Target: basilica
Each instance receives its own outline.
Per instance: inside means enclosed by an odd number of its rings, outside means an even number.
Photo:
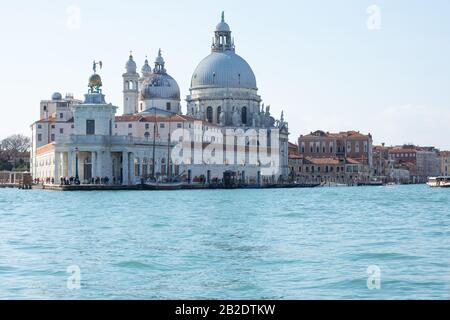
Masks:
[[[114,184],[126,186],[140,184],[146,181],[180,181],[191,184],[199,183],[208,184],[223,182],[226,176],[236,177],[241,184],[258,186],[282,182],[288,175],[288,126],[282,111],[279,120],[272,116],[270,106],[265,107],[259,94],[255,75],[249,64],[237,54],[230,27],[222,13],[222,19],[216,27],[210,54],[201,61],[193,73],[185,113],[181,101],[180,89],[175,79],[169,75],[163,55],[160,49],[152,67],[146,59],[139,73],[132,53],[128,58],[123,76],[123,115],[118,115],[118,107],[106,101],[101,78],[97,71],[101,64],[94,62],[94,73],[89,80],[89,89],[82,101],[70,95],[63,96],[59,93],[54,93],[51,98],[40,102],[40,120],[32,125],[31,173],[34,179],[42,183],[59,184],[69,179],[79,184]]]

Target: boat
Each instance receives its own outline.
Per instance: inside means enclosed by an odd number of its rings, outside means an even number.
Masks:
[[[320,185],[322,187],[348,187],[348,185],[347,184],[332,182],[325,182]]]
[[[431,177],[428,179],[427,186],[435,188],[435,187],[444,188],[450,188],[450,176],[442,176],[440,177]]]
[[[375,180],[377,179],[373,180],[372,180],[368,182],[358,182],[357,186],[382,186],[385,184],[380,180]]]
[[[173,182],[175,183],[167,182],[168,183],[162,182],[144,182],[142,185],[143,188],[149,190],[163,190],[167,191],[172,190],[181,190],[184,186],[185,188],[185,183],[183,182]]]
[[[386,184],[386,187],[394,187],[398,186],[398,184],[394,182],[390,182]]]

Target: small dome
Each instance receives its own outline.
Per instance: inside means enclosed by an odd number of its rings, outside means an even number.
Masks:
[[[143,95],[143,100],[160,99],[173,99],[180,100],[180,91],[179,87],[177,83],[170,75],[164,73],[162,74],[151,74],[150,78],[144,86]]]
[[[225,12],[222,12],[221,17],[221,21],[216,27],[216,32],[231,32],[229,25],[225,22]]]
[[[137,66],[134,60],[132,55],[130,55],[129,59],[126,64],[125,68],[126,68],[127,73],[136,73],[137,67]]]
[[[145,75],[149,75],[152,71],[151,67],[150,67],[148,59],[146,59],[144,65],[141,70],[142,74]]]
[[[230,28],[228,24],[225,22],[220,22],[216,27],[216,32],[230,32]]]
[[[52,99],[54,101],[58,101],[62,100],[62,96],[61,93],[57,92],[55,92],[54,94],[53,92]]]

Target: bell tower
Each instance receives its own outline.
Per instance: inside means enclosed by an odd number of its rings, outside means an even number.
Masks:
[[[123,92],[124,100],[123,104],[124,108],[124,114],[129,115],[138,113],[139,86],[139,74],[136,72],[137,68],[135,61],[133,60],[133,56],[131,52],[128,60],[125,67],[127,72],[123,74]]]

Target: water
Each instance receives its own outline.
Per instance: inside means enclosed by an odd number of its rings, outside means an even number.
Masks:
[[[357,299],[450,299],[450,189],[430,189],[425,186],[392,187],[292,189],[288,190],[231,190],[156,192],[77,192],[69,193],[0,189],[0,299]],[[381,269],[381,290],[369,290],[367,286],[367,267],[375,265]],[[81,290],[67,289],[67,267],[77,265],[81,271]]]

